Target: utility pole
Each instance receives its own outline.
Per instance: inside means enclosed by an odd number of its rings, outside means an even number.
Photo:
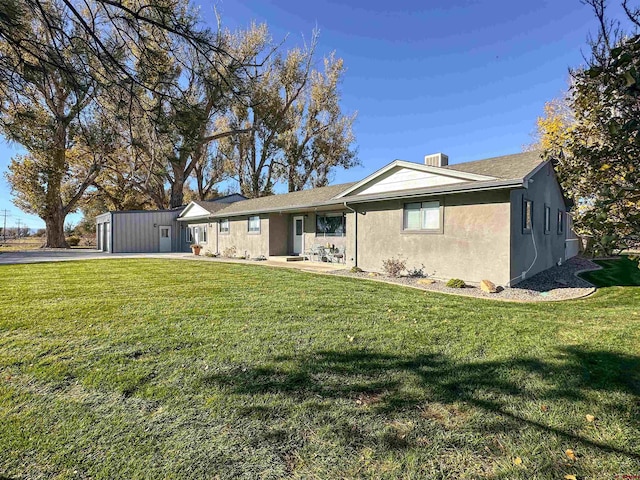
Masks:
[[[6,224],[7,216],[9,216],[11,215],[8,215],[8,211],[9,210],[5,209],[3,210],[2,210],[4,218],[3,231],[3,243],[6,243]]]
[[[18,241],[20,237],[20,228],[21,220],[19,219],[17,219],[17,237]]]

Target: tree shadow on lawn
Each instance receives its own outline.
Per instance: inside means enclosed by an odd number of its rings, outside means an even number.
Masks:
[[[579,274],[582,277],[599,288],[617,286],[626,287],[640,286],[640,270],[638,266],[638,257],[630,255],[621,255],[620,257],[609,259],[597,259],[592,261],[601,266],[601,270],[590,271]]]
[[[292,396],[298,402],[320,400],[345,400],[370,408],[373,413],[385,415],[420,409],[426,417],[440,414],[422,411],[430,405],[452,405],[462,402],[494,416],[487,416],[478,427],[480,435],[529,427],[561,437],[575,445],[589,446],[610,453],[618,453],[640,461],[640,453],[583,437],[570,430],[556,427],[517,413],[522,404],[533,401],[537,405],[559,401],[580,401],[593,391],[640,395],[640,357],[623,355],[605,351],[592,351],[574,347],[559,348],[556,356],[548,359],[524,358],[503,362],[493,361],[463,363],[454,361],[441,354],[433,354],[414,356],[388,355],[359,350],[342,352],[324,351],[306,356],[282,356],[274,358],[274,367],[238,368],[228,372],[209,375],[203,378],[204,384],[222,387],[235,394],[246,395],[275,394]],[[269,407],[248,407],[240,413],[265,419],[269,418]],[[605,411],[617,411],[620,417],[629,416],[629,410],[612,398]]]

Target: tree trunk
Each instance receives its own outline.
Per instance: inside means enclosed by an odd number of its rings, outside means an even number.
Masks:
[[[64,226],[65,214],[61,202],[56,203],[58,204],[49,208],[45,218],[44,219],[46,227],[46,242],[44,246],[46,248],[70,248],[66,241],[64,231]]]
[[[180,168],[175,168],[173,181],[171,185],[169,208],[176,208],[182,206],[184,201],[184,187],[185,179],[184,170]]]
[[[59,117],[57,120],[57,124],[55,135],[55,143],[56,147],[52,153],[52,162],[50,172],[48,172],[46,197],[45,202],[45,214],[44,219],[46,227],[46,239],[45,248],[69,248],[64,235],[64,221],[66,216],[64,207],[62,201],[61,192],[62,180],[65,173],[66,161],[66,144],[67,134],[65,122]]]

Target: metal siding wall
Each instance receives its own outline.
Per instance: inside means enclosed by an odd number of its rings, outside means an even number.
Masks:
[[[120,212],[114,215],[114,251],[122,253],[153,253],[159,251],[159,233],[158,226],[172,226],[172,250],[176,251],[179,244],[177,237],[179,234],[179,227],[175,220],[179,213],[178,211],[159,212],[155,211],[150,211],[146,212]]]

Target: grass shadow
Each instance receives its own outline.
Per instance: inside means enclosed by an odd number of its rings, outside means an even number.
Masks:
[[[463,403],[499,418],[493,427],[485,422],[478,426],[484,436],[492,427],[500,431],[531,427],[582,445],[640,460],[640,453],[582,436],[569,427],[560,427],[520,414],[518,406],[533,399],[541,404],[561,400],[571,402],[582,399],[592,391],[640,395],[640,357],[599,350],[588,350],[577,347],[565,347],[557,351],[557,355],[544,360],[536,358],[519,358],[510,360],[461,363],[440,354],[409,356],[376,353],[365,350],[345,351],[324,351],[305,356],[282,356],[275,358],[269,367],[235,369],[202,377],[203,384],[221,387],[234,394],[248,395],[263,394],[292,396],[297,403],[315,399],[345,400],[367,407],[374,414],[392,417],[403,412],[426,408],[430,405],[454,405]],[[444,415],[437,412],[426,412],[425,415]],[[393,447],[402,448],[402,441]]]
[[[581,277],[593,284],[598,288],[618,286],[640,286],[640,269],[638,265],[638,258],[627,255],[623,255],[618,258],[613,259],[593,260],[593,262],[601,266],[602,270],[586,272],[580,274]]]

